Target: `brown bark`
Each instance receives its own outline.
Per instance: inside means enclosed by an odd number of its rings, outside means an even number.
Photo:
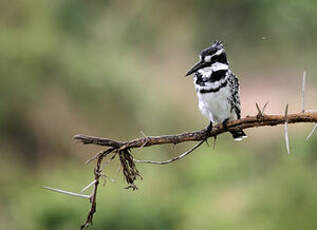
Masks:
[[[214,127],[210,133],[206,133],[206,130],[202,130],[193,132],[189,132],[181,134],[171,135],[155,136],[151,136],[139,138],[133,140],[125,141],[118,141],[110,139],[90,136],[80,134],[74,136],[74,140],[76,140],[84,144],[91,144],[103,146],[112,147],[116,149],[135,148],[142,147],[146,147],[154,145],[167,144],[176,144],[184,142],[193,141],[200,141],[205,139],[207,134],[208,137],[213,137],[231,130],[240,129],[246,129],[265,126],[274,126],[284,124],[286,120],[288,120],[288,124],[301,123],[317,122],[317,113],[307,113],[290,114],[286,117],[282,115],[266,115],[248,116],[244,118],[239,120],[229,121],[227,125],[228,130],[225,130],[221,124]]]

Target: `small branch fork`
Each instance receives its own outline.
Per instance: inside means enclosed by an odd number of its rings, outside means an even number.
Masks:
[[[202,145],[208,138],[213,137],[216,139],[218,135],[231,131],[240,130],[259,127],[280,125],[284,124],[285,139],[287,152],[290,153],[288,130],[288,125],[296,123],[316,123],[313,129],[307,137],[306,140],[310,138],[317,128],[317,110],[305,110],[304,105],[304,100],[306,80],[306,71],[303,74],[302,93],[301,91],[302,101],[301,112],[294,114],[288,114],[288,104],[283,115],[265,115],[264,111],[268,103],[265,104],[261,110],[256,102],[258,114],[254,116],[248,116],[239,120],[229,121],[225,129],[222,124],[213,127],[212,132],[205,129],[197,131],[173,135],[153,136],[147,136],[142,132],[143,137],[126,141],[119,141],[111,139],[84,135],[80,134],[74,136],[73,139],[77,142],[87,145],[88,144],[96,145],[106,147],[107,149],[99,153],[87,161],[86,163],[96,160],[96,165],[94,169],[94,180],[82,189],[81,193],[75,193],[49,187],[43,186],[43,188],[57,192],[73,196],[89,199],[91,203],[87,218],[81,229],[87,228],[90,225],[92,225],[93,217],[96,211],[96,199],[98,186],[101,176],[107,177],[103,173],[102,163],[103,159],[109,156],[109,162],[115,159],[117,155],[121,164],[122,172],[128,185],[126,189],[136,190],[137,188],[134,182],[138,178],[143,179],[136,167],[135,163],[146,163],[160,165],[168,164],[181,159],[187,156]],[[169,144],[176,144],[193,141],[199,142],[189,150],[171,159],[163,161],[141,160],[134,159],[131,153],[132,149],[148,147],[156,145]],[[90,195],[82,194],[91,187],[93,187]]]

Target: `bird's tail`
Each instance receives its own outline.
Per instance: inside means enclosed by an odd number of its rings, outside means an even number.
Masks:
[[[240,130],[236,131],[231,131],[231,133],[235,141],[241,141],[246,138],[247,138],[247,136],[244,132],[243,130]]]

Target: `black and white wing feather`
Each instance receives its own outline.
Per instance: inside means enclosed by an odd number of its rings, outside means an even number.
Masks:
[[[229,74],[228,80],[229,86],[231,90],[231,97],[229,98],[228,99],[231,106],[231,112],[235,112],[237,116],[237,119],[240,119],[241,117],[240,98],[240,87],[238,79],[231,71],[227,74]]]

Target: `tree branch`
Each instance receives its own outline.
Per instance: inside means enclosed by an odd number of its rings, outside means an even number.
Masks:
[[[295,114],[288,114],[288,106],[286,107],[284,115],[264,115],[264,110],[267,104],[267,102],[261,111],[257,103],[258,113],[256,116],[248,116],[240,120],[228,121],[226,130],[221,123],[216,126],[208,133],[207,129],[179,134],[174,135],[152,136],[144,136],[133,140],[123,141],[119,141],[110,139],[79,134],[74,136],[74,140],[83,144],[92,144],[107,147],[108,149],[100,153],[87,161],[97,160],[97,163],[94,172],[95,177],[93,182],[86,186],[84,190],[85,190],[93,185],[93,190],[89,198],[90,198],[91,206],[85,223],[81,227],[81,229],[85,228],[92,224],[93,216],[96,211],[96,194],[99,183],[99,179],[102,174],[101,163],[104,158],[111,153],[115,154],[109,159],[112,160],[118,155],[122,167],[122,171],[128,185],[126,188],[136,190],[137,188],[134,182],[138,176],[142,179],[134,163],[146,163],[162,165],[171,163],[184,157],[191,153],[210,137],[216,138],[219,135],[229,131],[240,130],[259,127],[270,126],[274,126],[284,124],[286,143],[288,154],[289,152],[289,144],[287,126],[290,124],[305,122],[306,123],[313,122],[317,123],[317,113],[309,112],[303,112]],[[198,141],[197,144],[187,151],[173,158],[164,161],[138,160],[134,159],[129,150],[133,148],[140,148],[164,144],[177,144],[191,141]]]
[[[227,130],[225,130],[222,124],[215,126],[210,133],[206,133],[206,129],[202,130],[193,132],[189,132],[181,134],[171,135],[155,136],[151,136],[139,138],[133,140],[125,141],[119,141],[110,139],[91,136],[84,135],[80,134],[73,136],[74,140],[81,142],[83,144],[91,144],[115,148],[115,149],[120,150],[134,148],[144,147],[148,147],[153,145],[168,144],[178,144],[183,142],[194,141],[201,141],[206,139],[206,137],[214,137],[219,135],[228,131],[233,131],[239,129],[246,129],[267,126],[274,126],[286,123],[286,118],[288,123],[288,124],[301,123],[310,123],[317,122],[317,113],[304,112],[306,113],[288,114],[285,118],[285,115],[262,115],[261,117],[255,116],[248,116],[244,118],[239,120],[229,121],[227,124]]]

